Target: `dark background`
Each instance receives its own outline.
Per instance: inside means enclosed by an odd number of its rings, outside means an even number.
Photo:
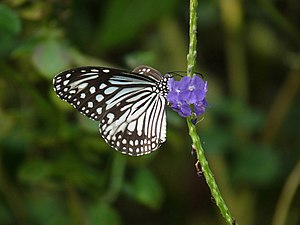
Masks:
[[[0,224],[52,225],[83,224],[89,225],[162,224],[189,225],[204,224],[209,225],[224,224],[203,177],[198,177],[194,167],[195,157],[191,155],[191,144],[185,120],[172,111],[168,110],[167,142],[155,153],[144,157],[131,157],[122,155],[113,150],[103,141],[98,132],[98,124],[86,118],[56,96],[52,88],[52,79],[58,72],[73,67],[90,65],[107,66],[131,70],[138,65],[145,64],[164,72],[186,69],[186,56],[188,48],[189,1],[169,0],[113,0],[107,1],[61,0],[32,1],[28,0],[3,0],[0,5]],[[208,101],[210,105],[202,121],[197,126],[209,163],[228,206],[240,225],[264,224],[269,225],[300,225],[300,200],[299,185],[300,164],[299,157],[300,143],[299,92],[300,54],[300,2],[296,0],[234,0],[226,1],[204,0],[199,2],[198,19],[198,44],[197,71],[202,73],[209,84]]]

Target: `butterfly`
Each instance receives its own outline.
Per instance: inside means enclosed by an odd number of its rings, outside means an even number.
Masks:
[[[138,156],[150,153],[159,148],[162,143],[166,141],[166,107],[167,103],[166,96],[168,92],[168,82],[173,76],[169,74],[163,75],[158,71],[148,66],[140,66],[136,68],[131,72],[112,68],[87,66],[71,69],[60,73],[55,76],[53,80],[54,90],[58,97],[74,106],[80,112],[89,118],[94,120],[99,121],[99,130],[101,135],[104,139],[111,147],[124,154],[134,156]]]

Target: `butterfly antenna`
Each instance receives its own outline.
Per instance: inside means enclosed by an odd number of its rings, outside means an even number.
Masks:
[[[182,77],[186,76],[187,72],[186,74],[186,71],[171,71],[167,73],[173,75],[174,75]],[[201,76],[202,79],[204,79],[203,73],[202,75],[200,72],[194,72],[195,75],[200,76]]]

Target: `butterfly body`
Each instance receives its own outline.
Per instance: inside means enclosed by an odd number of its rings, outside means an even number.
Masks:
[[[172,77],[169,75],[162,76],[158,71],[150,67],[144,66],[139,66],[131,72],[115,69],[103,67],[81,67],[62,72],[55,76],[53,82],[55,91],[60,98],[74,106],[80,112],[90,118],[99,122],[99,131],[106,142],[112,147],[125,154],[136,156],[147,154],[157,149],[166,139],[166,95],[168,92],[167,82]]]

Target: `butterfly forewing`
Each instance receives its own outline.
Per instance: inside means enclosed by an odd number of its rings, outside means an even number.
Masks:
[[[122,93],[127,93],[127,97],[131,93],[144,88],[146,86],[153,86],[153,82],[151,79],[144,77],[138,77],[133,74],[129,74],[125,71],[100,67],[83,67],[66,71],[59,74],[54,78],[54,89],[60,98],[68,102],[85,115],[94,120],[100,120],[105,113],[108,107],[112,107],[112,104],[107,105],[108,100],[112,97],[123,98]]]
[[[58,74],[54,79],[54,88],[58,96],[72,105],[82,113],[92,119],[100,121],[99,129],[102,136],[109,145],[125,154],[134,155],[143,155],[155,150],[165,141],[166,133],[165,98],[159,89],[159,83],[163,81],[162,76],[159,72],[149,67],[144,66],[140,66],[131,73],[122,70],[100,67],[83,67],[70,70]]]

